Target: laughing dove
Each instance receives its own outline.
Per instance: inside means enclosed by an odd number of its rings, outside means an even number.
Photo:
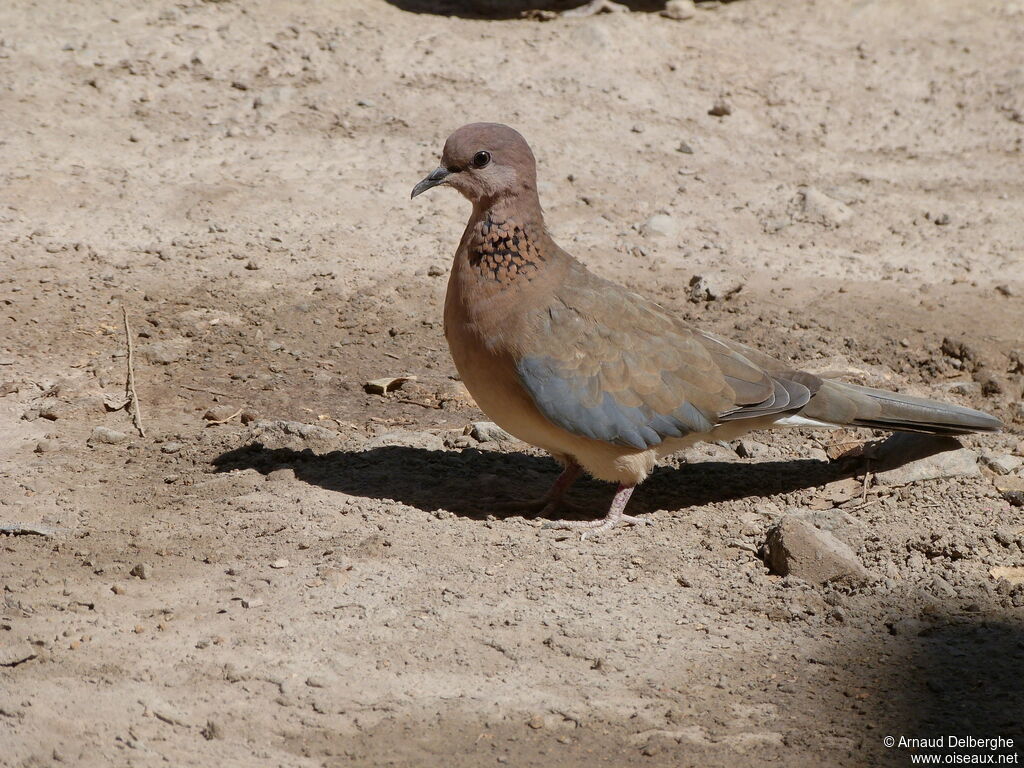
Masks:
[[[456,254],[448,285],[444,313],[445,333],[456,368],[481,409],[507,432],[550,453],[566,470],[539,504],[547,514],[559,508],[564,493],[582,470],[619,486],[606,516],[590,521],[554,520],[547,526],[601,533],[623,522],[645,522],[623,513],[634,487],[649,475],[657,460],[699,441],[729,440],[752,430],[781,426],[833,427],[841,425],[948,435],[1001,429],[1000,421],[980,411],[822,378],[793,368],[750,347],[689,326],[656,303],[596,275],[554,242],[545,226],[537,190],[535,158],[521,134],[502,124],[480,123],[460,127],[445,143],[441,165],[415,186],[412,197],[439,185],[454,187],[474,205]]]

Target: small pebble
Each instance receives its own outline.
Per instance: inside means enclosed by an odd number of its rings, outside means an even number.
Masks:
[[[718,117],[729,116],[732,112],[731,106],[722,100],[718,100],[708,112],[709,115]]]
[[[165,454],[174,454],[179,452],[183,447],[182,443],[176,442],[169,442],[161,445],[161,452]]]
[[[144,563],[138,563],[131,569],[130,574],[140,579],[145,580],[151,578],[153,570],[151,565]]]
[[[102,426],[97,426],[92,431],[89,440],[90,443],[118,444],[128,440],[128,434]]]
[[[39,409],[39,416],[50,421],[54,421],[60,418],[60,407],[56,404],[51,403],[46,405],[45,405]]]
[[[667,0],[661,15],[672,20],[686,20],[692,18],[696,13],[695,5],[693,0]]]
[[[243,598],[241,601],[242,607],[248,609],[263,606],[264,602],[261,598],[257,598]]]
[[[287,568],[290,564],[289,560],[282,558],[274,561],[270,564],[270,568],[279,569]]]
[[[678,235],[681,228],[681,224],[678,220],[671,216],[666,214],[655,214],[646,220],[640,227],[640,233],[646,237],[667,237],[671,238]]]
[[[482,443],[509,440],[511,437],[507,432],[493,422],[475,422],[465,431],[477,441]]]

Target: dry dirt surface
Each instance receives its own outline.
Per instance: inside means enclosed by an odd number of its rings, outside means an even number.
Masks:
[[[639,4],[629,13],[544,21],[501,2],[4,0],[0,9],[0,567],[0,764],[7,766],[849,766],[910,765],[910,750],[884,747],[883,737],[1024,737],[1024,511],[1019,507],[1024,420],[1024,4],[999,0],[806,0],[699,3],[684,21]],[[447,273],[468,206],[445,189],[409,202],[410,187],[435,165],[444,137],[462,123],[484,119],[514,124],[535,147],[549,224],[557,239],[599,273],[650,295],[692,321],[813,369],[982,408],[1006,422],[1003,434],[966,438],[957,459],[913,476],[880,473],[859,446],[876,434],[791,431],[693,449],[659,470],[634,496],[633,509],[655,524],[586,541],[492,509],[497,501],[542,494],[558,468],[528,445],[463,434],[481,415],[456,378],[439,323]],[[850,546],[868,577],[827,583],[768,572],[761,545],[781,517],[801,517]],[[120,406],[127,366],[122,306],[128,313],[145,438]],[[601,514],[613,489],[587,480],[572,495]],[[415,376],[385,397],[363,389],[369,379]]]

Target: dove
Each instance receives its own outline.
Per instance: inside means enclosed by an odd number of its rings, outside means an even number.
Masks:
[[[1000,420],[977,410],[820,377],[795,368],[745,344],[693,327],[653,301],[597,275],[556,244],[546,227],[537,189],[536,160],[526,140],[513,128],[498,123],[473,123],[459,128],[445,141],[440,166],[413,187],[412,198],[441,185],[457,190],[473,207],[453,260],[444,307],[444,331],[455,366],[469,392],[487,416],[512,435],[549,453],[565,469],[545,497],[522,505],[550,517],[565,506],[564,494],[582,472],[618,486],[605,516],[593,520],[551,519],[545,526],[582,531],[585,536],[603,533],[624,523],[641,524],[646,520],[625,513],[632,490],[650,474],[658,460],[700,441],[727,441],[751,431],[780,427],[855,427],[949,435],[1000,430]]]

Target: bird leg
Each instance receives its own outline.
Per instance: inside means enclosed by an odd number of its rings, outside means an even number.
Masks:
[[[525,512],[539,513],[543,515],[551,514],[564,508],[572,510],[573,506],[564,500],[564,495],[575,482],[581,473],[581,467],[574,462],[569,462],[550,489],[539,499],[525,500],[494,504],[491,508],[500,511]]]
[[[582,538],[585,539],[603,533],[616,527],[621,523],[644,525],[650,524],[649,520],[624,514],[624,510],[633,491],[635,486],[620,484],[605,517],[597,520],[586,520],[582,521],[570,520],[554,520],[546,522],[542,527],[547,528],[574,530],[583,530]]]
[[[574,18],[586,17],[603,12],[626,12],[630,9],[625,5],[607,0],[590,0],[590,1],[578,7],[562,12],[561,16],[567,18]]]

